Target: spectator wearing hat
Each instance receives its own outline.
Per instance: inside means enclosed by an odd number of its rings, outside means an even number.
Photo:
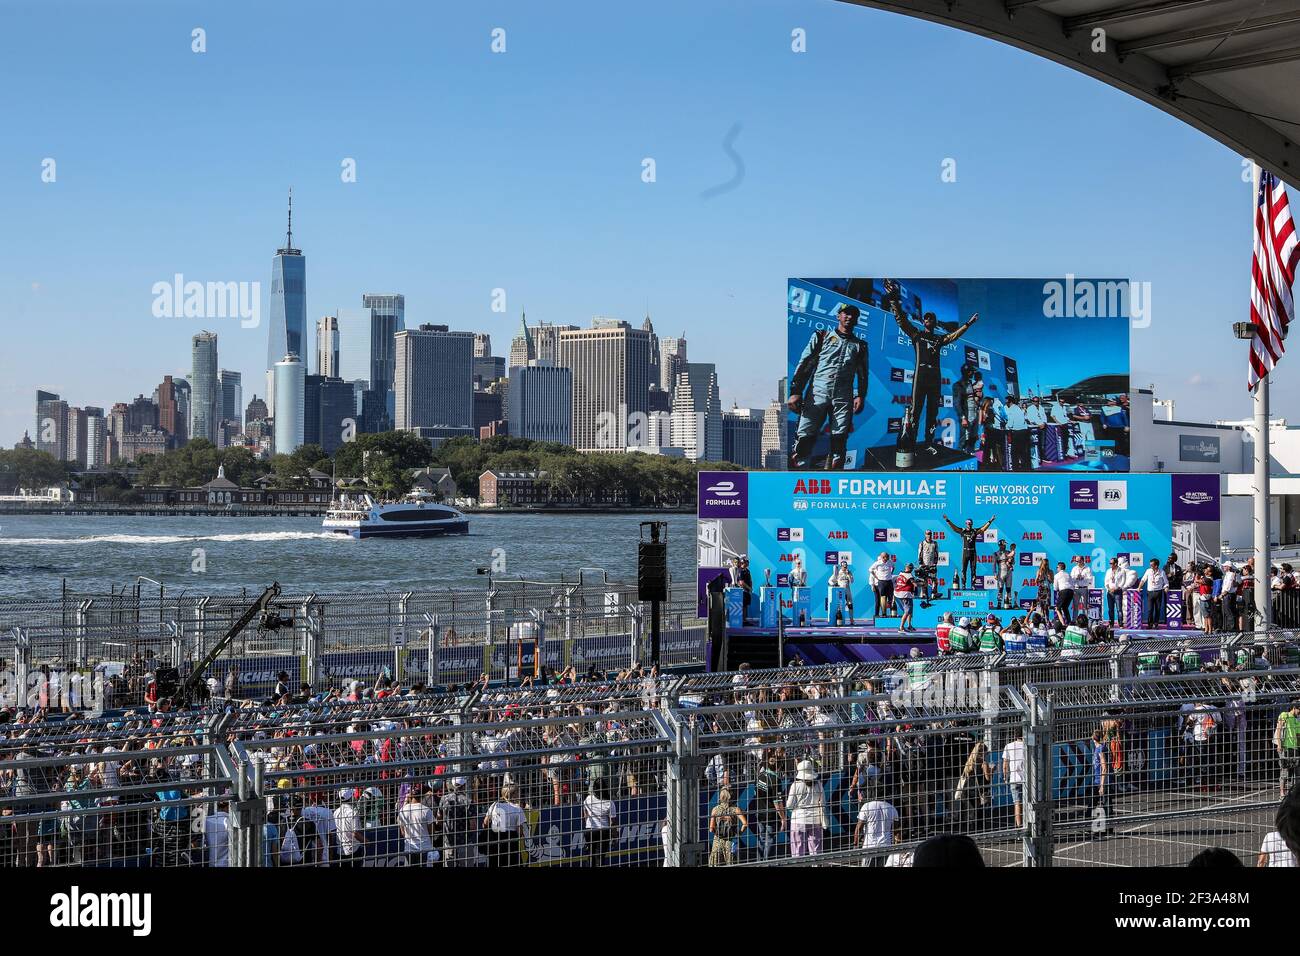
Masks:
[[[830,821],[823,789],[819,781],[815,762],[806,758],[798,764],[796,776],[787,793],[786,809],[789,814],[790,824],[791,857],[815,856],[822,852],[824,831],[829,829]]]
[[[354,789],[346,786],[338,792],[339,806],[333,811],[333,819],[338,841],[339,857],[339,866],[354,867],[360,865],[365,856],[365,833],[360,816],[354,804]]]

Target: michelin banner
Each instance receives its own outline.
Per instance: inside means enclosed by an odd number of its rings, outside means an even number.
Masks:
[[[871,621],[875,607],[870,568],[882,555],[895,574],[911,563],[916,574],[930,574],[929,600],[917,602],[915,625],[927,626],[949,609],[959,616],[1001,607],[1021,608],[1038,597],[1037,573],[1044,559],[1054,574],[1060,561],[1071,567],[1082,555],[1098,589],[1111,559],[1118,559],[1140,573],[1153,557],[1163,563],[1170,553],[1174,521],[1203,522],[1218,520],[1219,494],[1217,475],[1137,474],[1099,478],[1073,475],[1002,475],[958,472],[909,475],[882,473],[700,472],[697,551],[701,591],[720,576],[730,584],[734,561],[747,555],[755,591],[766,582],[788,590],[796,563],[801,565],[811,599],[811,620],[826,620],[826,599],[833,570],[845,563],[851,572],[850,594],[859,621]],[[998,568],[1010,569],[1009,581],[999,582]],[[924,551],[927,534],[935,547]]]
[[[1066,277],[1059,279],[789,279],[787,297],[790,467],[797,470],[1059,472],[1126,472],[1129,468],[1129,325],[1146,322],[1151,300],[1144,283]]]

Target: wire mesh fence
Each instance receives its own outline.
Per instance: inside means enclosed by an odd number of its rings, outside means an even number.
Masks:
[[[627,585],[504,582],[485,592],[281,595],[253,622],[228,641],[204,674],[213,691],[229,697],[269,695],[283,678],[291,687],[346,688],[355,680],[371,685],[377,678],[424,686],[463,685],[484,679],[517,681],[574,668],[583,673],[623,670],[649,658],[652,651],[647,612]],[[62,601],[62,619],[53,623],[49,602],[19,616],[26,622],[0,635],[0,706],[99,711],[144,704],[149,681],[160,667],[175,668],[180,680],[221,641],[250,604],[252,597],[188,595],[136,602],[133,614],[124,614],[121,594]],[[694,616],[694,597],[677,596],[662,607],[660,659],[664,666],[698,665],[704,657],[706,624]]]
[[[416,691],[395,682],[298,701],[211,698],[202,708],[173,712],[164,704],[101,717],[36,712],[0,724],[0,865],[5,866],[728,866],[907,866],[927,839],[956,834],[971,837],[987,865],[1183,865],[1202,848],[1225,847],[1249,863],[1285,861],[1271,820],[1300,769],[1300,668],[1266,667],[1266,647],[1250,661],[1222,655],[1198,672],[1017,684],[1012,669],[963,667],[947,658],[928,669],[845,665],[671,675],[644,668],[590,678],[571,669],[546,682]]]
[[[59,728],[55,726],[9,728],[0,738],[0,867],[180,867],[229,865],[229,793],[232,783],[229,752],[210,743],[198,728],[161,720]]]

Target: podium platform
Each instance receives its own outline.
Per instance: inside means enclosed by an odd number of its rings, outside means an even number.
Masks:
[[[935,451],[932,455],[922,448],[913,453],[913,466],[908,471],[976,471],[979,463],[976,458],[964,452],[942,446],[935,446]],[[853,470],[872,471],[897,471],[896,459],[897,449],[894,444],[873,447],[865,450],[862,461],[855,463]]]

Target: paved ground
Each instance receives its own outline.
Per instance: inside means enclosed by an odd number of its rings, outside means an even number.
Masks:
[[[1086,808],[1059,811],[1061,823],[1053,852],[1053,866],[1109,866],[1122,867],[1183,866],[1201,850],[1220,846],[1236,853],[1246,867],[1254,867],[1264,836],[1272,830],[1277,792],[1273,784],[1251,784],[1229,787],[1208,794],[1167,791],[1129,794],[1116,799],[1110,829],[1094,838]],[[996,866],[1023,866],[1023,854],[1019,843],[1001,843],[982,846],[987,863]],[[1147,822],[1127,822],[1125,818],[1144,813],[1192,811],[1198,815]],[[1242,809],[1261,802],[1269,803],[1268,808]]]

